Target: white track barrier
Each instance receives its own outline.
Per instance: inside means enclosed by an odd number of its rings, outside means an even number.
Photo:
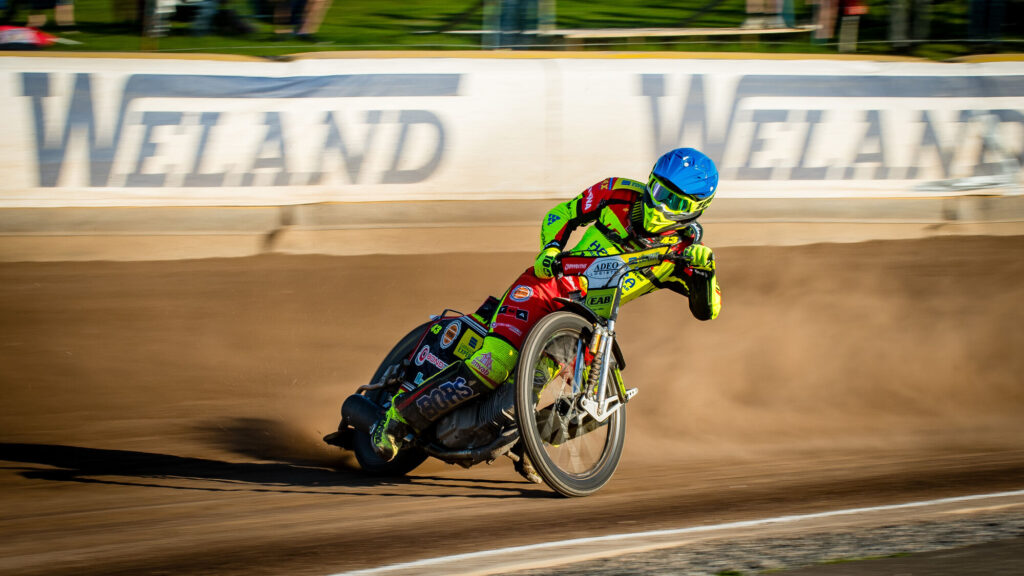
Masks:
[[[329,202],[566,198],[607,175],[644,179],[658,153],[677,146],[699,147],[715,159],[722,173],[721,197],[885,197],[960,193],[976,186],[1013,190],[1024,149],[1024,62],[969,64],[808,60],[712,60],[660,58],[386,58],[251,62],[3,57],[0,66],[0,207],[135,206],[275,206]]]

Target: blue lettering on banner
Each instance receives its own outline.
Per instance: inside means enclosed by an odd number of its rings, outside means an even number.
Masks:
[[[416,404],[423,416],[430,420],[458,404],[476,395],[475,391],[469,386],[464,378],[459,377],[455,380],[443,383],[433,390],[424,394],[416,400]]]
[[[446,146],[446,130],[440,117],[429,109],[365,110],[361,126],[342,122],[338,111],[346,107],[345,99],[357,98],[457,97],[461,80],[461,74],[365,74],[298,77],[268,77],[136,74],[127,78],[113,122],[101,122],[97,112],[93,74],[73,74],[71,94],[63,111],[43,103],[53,96],[51,85],[57,74],[29,72],[21,74],[22,95],[30,99],[35,133],[38,186],[57,187],[66,171],[69,149],[84,140],[88,161],[87,187],[204,187],[225,185],[230,175],[234,186],[289,186],[321,183],[326,173],[325,155],[340,155],[350,183],[365,181],[364,160],[368,150],[379,142],[378,128],[384,124],[398,124],[395,141],[381,144],[391,146],[389,167],[375,177],[381,184],[410,184],[427,180],[440,166]],[[264,134],[254,157],[242,160],[234,156],[213,169],[203,169],[213,153],[209,143],[217,128],[229,122],[228,110],[191,111],[196,107],[223,108],[217,103],[232,99],[264,100],[267,108],[284,99],[315,99],[328,108],[321,117],[324,134],[318,161],[310,172],[295,172],[289,159],[288,121],[285,112],[272,109],[263,113]],[[191,143],[186,165],[161,157],[158,132]],[[147,99],[183,100],[182,111],[146,110]],[[418,142],[434,144],[429,154],[415,153],[420,165],[410,165],[409,159],[413,131]],[[114,173],[117,158],[132,158],[128,173]],[[305,136],[311,129],[305,124],[292,128]],[[241,168],[247,172],[228,174]],[[141,137],[128,136],[139,131]]]
[[[979,114],[995,118],[998,130],[1010,137],[1010,153],[1024,164],[1024,145],[1019,136],[1024,127],[1024,105],[1019,109],[999,109],[986,106],[986,99],[1002,99],[998,106],[1007,106],[1004,99],[1024,97],[1024,75],[984,76],[844,76],[747,75],[740,78],[733,93],[709,99],[705,75],[640,74],[639,91],[649,104],[654,155],[683,145],[699,148],[717,161],[724,178],[754,180],[820,180],[948,178],[953,176],[954,157],[976,175],[998,173],[1001,154],[976,125]],[[786,107],[756,108],[770,98]],[[930,174],[922,174],[924,167],[936,166]],[[894,103],[892,111],[882,106],[886,101]],[[964,145],[968,139],[977,140],[977,144]],[[682,86],[682,90],[672,91],[669,86]],[[808,107],[800,108],[801,99],[807,101]],[[941,120],[936,110],[947,112]]]

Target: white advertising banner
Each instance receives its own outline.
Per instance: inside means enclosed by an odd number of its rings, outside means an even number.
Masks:
[[[715,160],[722,174],[721,197],[914,196],[922,183],[1006,173],[1024,160],[1024,63],[956,64],[806,60],[701,60],[630,58],[424,58],[305,60],[286,63],[0,57],[0,206],[276,205],[321,202],[568,197],[607,176],[644,179],[658,154],[680,145],[700,148]]]

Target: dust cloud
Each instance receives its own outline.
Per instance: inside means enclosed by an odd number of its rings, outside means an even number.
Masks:
[[[352,461],[318,439],[335,428],[342,399],[367,379],[392,344],[414,326],[449,306],[469,313],[489,294],[500,294],[533,257],[529,254],[457,255],[344,257],[271,255],[251,258],[166,262],[0,263],[0,361],[5,399],[0,408],[0,432],[5,442],[67,443],[114,449],[138,449],[218,459],[274,459],[290,455],[293,461],[350,466]],[[707,323],[691,318],[684,299],[667,291],[647,296],[623,308],[618,332],[628,363],[625,380],[641,392],[628,409],[629,429],[624,466],[679,459],[805,451],[913,447],[945,449],[1019,446],[1024,435],[1024,328],[1024,237],[973,237],[781,247],[722,248],[717,253],[724,303],[721,318]]]

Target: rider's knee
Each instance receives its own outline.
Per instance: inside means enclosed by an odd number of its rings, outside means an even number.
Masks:
[[[518,358],[518,351],[510,344],[503,339],[492,336],[486,336],[481,347],[467,359],[467,364],[471,371],[475,374],[485,383],[492,388],[496,388],[506,381],[511,374]]]

